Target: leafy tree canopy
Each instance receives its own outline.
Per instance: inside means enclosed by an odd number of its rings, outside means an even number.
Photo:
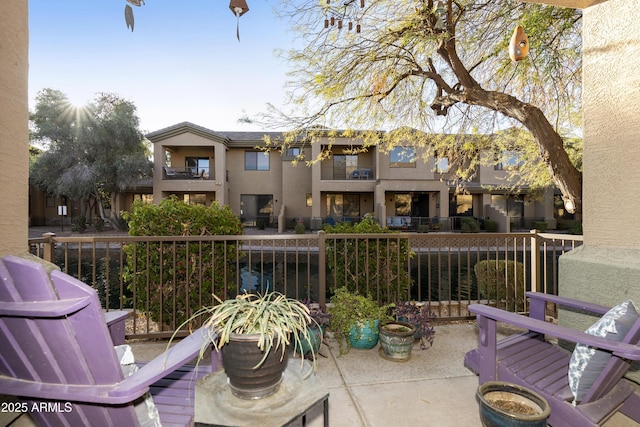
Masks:
[[[146,177],[150,177],[152,172],[150,153],[139,127],[135,104],[114,94],[100,93],[86,107],[80,108],[72,106],[65,94],[57,90],[45,89],[37,94],[35,111],[30,114],[32,125],[31,140],[46,149],[31,166],[30,176],[31,182],[48,193],[97,202],[101,217],[106,220],[102,202],[104,196],[109,194],[113,198],[127,187]],[[118,213],[112,211],[112,218]]]
[[[581,175],[564,146],[570,136],[572,151],[576,148],[575,137],[580,135],[581,85],[581,11],[510,0],[365,0],[365,7],[358,8],[359,2],[332,2],[312,0],[283,0],[279,14],[290,22],[298,36],[297,48],[279,53],[292,65],[290,88],[291,112],[273,108],[254,120],[295,130],[286,141],[293,142],[302,132],[310,138],[329,129],[350,129],[333,135],[363,137],[366,146],[376,144],[387,150],[394,145],[421,144],[440,156],[446,155],[463,178],[472,177],[474,168],[483,160],[481,152],[489,148],[499,153],[505,146],[503,137],[468,138],[469,134],[491,135],[500,130],[515,129],[518,139],[509,143],[520,156],[524,178],[530,186],[554,182],[565,198],[579,209],[581,201]],[[518,25],[524,26],[531,48],[526,59],[514,63],[509,57],[508,48],[513,30]],[[343,29],[323,24],[331,17],[344,20]],[[349,10],[362,31],[348,30]],[[356,129],[373,129],[377,132],[363,132]],[[519,136],[524,129],[529,137]],[[416,132],[424,135],[416,139]],[[484,161],[495,162],[494,157]]]

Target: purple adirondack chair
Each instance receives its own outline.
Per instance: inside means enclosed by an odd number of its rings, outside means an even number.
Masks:
[[[45,268],[45,263],[21,257],[9,256],[0,259],[0,394],[18,397],[38,425],[136,426],[142,424],[134,406],[150,390],[163,426],[194,425],[195,380],[212,371],[212,364],[200,364],[197,368],[184,365],[197,356],[205,339],[205,331],[196,331],[125,379],[114,344],[95,290],[61,271]],[[116,326],[116,333],[123,332],[121,319],[113,319],[109,321]]]
[[[532,389],[544,397],[552,408],[548,423],[553,426],[599,426],[618,411],[640,423],[640,396],[635,393],[636,388],[623,377],[628,370],[632,361],[640,360],[640,317],[636,319],[623,339],[619,342],[554,324],[545,321],[546,302],[558,304],[565,307],[602,316],[608,311],[608,307],[567,298],[527,291],[530,302],[530,317],[508,312],[490,306],[475,304],[469,306],[469,310],[477,315],[479,330],[479,347],[465,354],[465,366],[479,375],[480,384],[494,380],[510,382]],[[580,402],[573,404],[574,398],[569,386],[568,372],[571,353],[545,339],[545,336],[583,344],[606,351],[612,355],[587,392]],[[498,341],[496,335],[496,322],[502,322],[527,330]]]

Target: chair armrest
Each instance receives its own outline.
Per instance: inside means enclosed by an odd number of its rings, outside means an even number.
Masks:
[[[106,404],[126,404],[141,396],[149,390],[149,386],[192,359],[198,355],[203,344],[209,339],[203,327],[184,339],[164,353],[158,356],[132,375],[115,384],[83,385],[48,383],[11,378],[0,375],[0,394],[11,395],[40,399],[46,399]]]
[[[467,308],[478,316],[478,324],[482,325],[481,317],[485,318],[491,321],[498,321],[539,333],[552,336],[572,342],[584,344],[601,349],[613,352],[616,355],[623,358],[633,360],[640,360],[640,346],[619,342],[612,341],[605,338],[592,335],[567,327],[524,316],[481,304],[472,304]]]
[[[186,363],[192,360],[199,355],[203,347],[208,342],[212,342],[207,329],[200,328],[170,348],[165,352],[143,366],[132,375],[126,378],[118,384],[109,392],[109,396],[115,398],[131,395],[140,395],[146,391],[149,386]],[[142,393],[138,392],[142,389]]]
[[[611,307],[601,305],[578,300],[570,298],[557,296],[538,292],[526,292],[526,296],[531,299],[533,305],[537,301],[551,302],[562,306],[596,314],[601,316],[607,312]]]

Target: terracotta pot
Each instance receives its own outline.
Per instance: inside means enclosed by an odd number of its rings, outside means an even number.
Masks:
[[[221,348],[223,367],[229,379],[229,384],[232,392],[235,396],[245,399],[258,399],[266,397],[276,392],[280,385],[288,357],[288,349],[283,356],[280,349],[272,349],[263,363],[256,367],[264,356],[264,352],[259,349],[257,345],[259,338],[259,334],[231,334],[229,342]]]

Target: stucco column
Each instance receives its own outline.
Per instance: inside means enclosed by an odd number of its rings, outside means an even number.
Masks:
[[[0,158],[4,164],[0,168],[0,243],[0,256],[24,252],[28,249],[28,146],[29,142],[28,131],[28,3],[24,0],[3,0],[0,18],[0,88]]]
[[[630,298],[640,308],[640,229],[636,225],[640,204],[637,194],[640,187],[640,125],[638,121],[640,106],[637,101],[640,96],[640,57],[637,53],[640,35],[636,30],[640,14],[636,2],[610,0],[585,9],[583,17],[583,153],[583,214],[584,246],[560,257],[559,294],[612,306]],[[583,329],[595,321],[573,312],[560,312],[560,324],[568,324]]]

